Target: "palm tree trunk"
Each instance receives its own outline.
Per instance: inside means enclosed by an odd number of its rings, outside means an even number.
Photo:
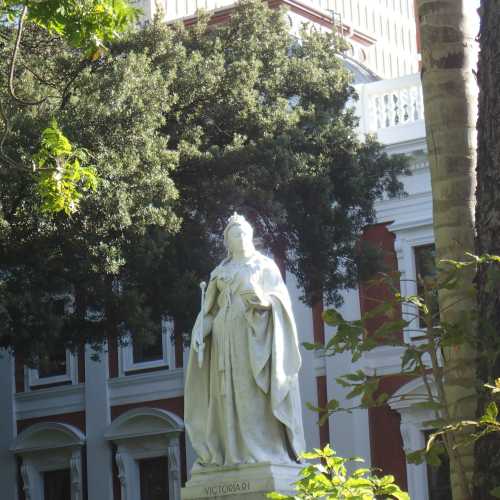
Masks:
[[[473,72],[477,58],[477,45],[475,41],[478,26],[469,0],[417,0],[417,14],[419,18],[422,56],[421,74],[425,109],[425,119],[433,198],[434,226],[437,260],[446,259],[464,260],[465,252],[474,252],[474,231],[475,191],[477,86]],[[474,350],[462,344],[458,349],[446,349],[444,353],[446,374],[445,383],[445,394],[448,412],[453,419],[473,418],[475,414],[475,385]],[[453,500],[472,500],[471,489],[473,466],[473,450],[471,445],[450,452],[450,470]],[[442,322],[460,322],[464,312],[469,312],[475,308],[475,297],[469,293],[474,276],[472,272],[467,278],[469,285],[455,290],[442,290],[438,296]],[[469,388],[464,388],[464,379],[470,379]]]
[[[476,226],[477,230],[476,249],[477,254],[488,254],[500,255],[500,70],[500,0],[482,0],[481,7],[480,50],[478,80],[480,89],[479,98],[477,188]],[[480,363],[478,367],[478,378],[482,383],[491,382],[500,376],[500,341],[498,337],[500,330],[500,285],[492,286],[487,284],[488,274],[492,271],[485,267],[479,270],[476,281],[478,289],[478,306],[481,323],[479,327],[479,353],[496,352],[498,356],[489,363]],[[500,486],[500,437],[491,435],[476,444],[476,461],[475,482],[478,486],[474,496],[478,500],[485,500],[493,498],[489,493],[494,487]],[[482,415],[482,404],[481,400],[479,411]]]

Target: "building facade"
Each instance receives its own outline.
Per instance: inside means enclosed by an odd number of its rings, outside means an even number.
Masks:
[[[29,369],[5,353],[0,357],[0,482],[5,500],[179,500],[181,487],[186,480],[195,457],[184,431],[183,418],[183,372],[188,352],[171,342],[171,324],[165,322],[159,343],[144,349],[139,346],[111,343],[96,354],[90,347],[76,355],[63,351],[57,360],[51,360],[38,370]],[[289,10],[290,29],[298,33],[302,23],[307,22],[319,29],[338,29],[350,44],[350,62],[357,74],[359,100],[356,105],[360,120],[359,134],[375,133],[390,153],[410,154],[412,175],[403,179],[407,197],[381,200],[376,205],[377,223],[366,231],[364,237],[384,250],[387,266],[402,273],[402,293],[416,292],[415,280],[423,261],[433,258],[432,200],[429,170],[427,162],[421,86],[418,73],[418,54],[413,0],[270,0],[273,6],[285,5]],[[439,478],[424,466],[406,463],[404,451],[422,448],[427,430],[424,423],[431,416],[398,402],[376,409],[337,414],[319,428],[317,414],[304,407],[303,416],[308,449],[330,442],[341,456],[362,456],[368,465],[393,474],[414,500],[431,500],[440,487]],[[385,374],[384,389],[393,394],[421,394],[422,388],[418,381],[407,383],[396,375],[401,361],[401,352],[395,347],[379,347],[353,365],[348,355],[328,359],[303,349],[303,366],[300,381],[303,402],[322,407],[332,397],[347,404],[346,390],[334,383],[337,377],[359,367]],[[301,342],[326,342],[334,332],[322,322],[322,304],[310,309],[299,300],[300,293],[292,275],[287,275]],[[197,8],[214,9],[214,22],[223,22],[230,13],[233,3],[226,0],[166,0],[163,8],[168,21],[180,19],[189,24],[194,20]],[[341,312],[347,319],[356,319],[373,306],[372,291],[362,287],[346,292]],[[147,18],[154,15],[157,4],[152,0],[140,2]],[[412,340],[410,331],[404,333],[406,340]]]
[[[414,0],[295,0],[291,1],[271,0],[271,4],[286,6],[291,12],[301,14],[300,22],[310,21],[329,27],[333,24],[350,45],[350,55],[383,78],[394,78],[418,72],[419,54],[414,6]],[[151,18],[159,9],[163,9],[167,21],[183,20],[188,21],[194,18],[198,9],[214,12],[221,17],[235,4],[234,0],[136,0],[136,4],[142,8],[146,17]]]

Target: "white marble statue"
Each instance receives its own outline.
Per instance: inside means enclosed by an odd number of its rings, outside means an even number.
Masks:
[[[216,466],[268,462],[279,464],[295,462],[299,453],[305,450],[298,379],[301,362],[296,328],[289,295],[276,263],[253,248],[253,229],[243,217],[235,213],[230,219],[224,232],[224,241],[229,255],[211,273],[202,308],[193,328],[190,355],[186,375],[185,400],[185,425],[201,466]]]

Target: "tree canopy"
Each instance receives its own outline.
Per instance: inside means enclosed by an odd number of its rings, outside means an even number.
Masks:
[[[406,160],[397,156],[388,157],[374,139],[360,140],[355,130],[357,120],[349,103],[356,98],[351,76],[342,62],[342,43],[334,35],[304,29],[300,40],[291,36],[284,12],[272,10],[258,0],[241,1],[225,25],[210,25],[208,16],[200,16],[195,26],[166,25],[158,19],[112,45],[100,59],[79,62],[74,48],[57,39],[57,48],[41,45],[23,55],[27,62],[42,65],[48,88],[63,98],[21,113],[19,103],[11,102],[11,132],[2,145],[10,158],[32,158],[38,149],[37,132],[46,129],[54,118],[77,152],[83,151],[99,180],[95,188],[81,193],[79,210],[70,217],[41,211],[36,172],[26,177],[0,159],[4,180],[0,186],[0,260],[2,267],[0,286],[0,344],[23,353],[28,361],[60,337],[71,346],[129,332],[146,337],[159,328],[159,317],[175,317],[178,332],[188,332],[199,302],[199,284],[224,253],[220,234],[228,217],[236,209],[254,223],[260,247],[279,257],[297,277],[306,302],[312,303],[323,295],[329,303],[340,303],[340,290],[355,285],[363,257],[357,239],[364,226],[374,221],[374,201],[385,192],[395,196],[402,191],[396,176],[406,170]],[[20,67],[22,91],[31,94],[41,87],[28,70]],[[55,315],[49,304],[59,297],[69,297],[65,316]],[[28,34],[36,40],[36,28]]]
[[[6,154],[3,145],[13,126],[10,117],[12,110],[10,105],[12,101],[25,108],[36,107],[65,98],[63,93],[54,93],[53,83],[45,70],[41,70],[40,60],[32,57],[36,53],[44,58],[52,56],[51,51],[57,50],[59,41],[64,40],[69,46],[77,50],[72,54],[84,64],[87,59],[95,60],[101,57],[108,45],[126,31],[139,16],[140,10],[130,6],[126,0],[1,0],[0,5],[0,49],[5,60],[5,70],[0,78],[0,152],[3,162],[15,168],[29,170],[33,168],[38,170],[38,194],[44,201],[42,209],[46,211],[71,213],[77,210],[81,191],[95,189],[96,177],[92,167],[85,165],[86,155],[84,150],[75,150],[55,122],[43,131],[40,150],[31,163],[19,158],[13,159]],[[19,88],[18,79],[28,73],[37,84],[35,89]],[[37,37],[25,36],[27,30],[37,31]],[[27,52],[30,56],[22,57]]]

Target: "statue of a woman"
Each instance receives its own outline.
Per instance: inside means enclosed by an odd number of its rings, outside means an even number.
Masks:
[[[224,241],[229,255],[211,273],[202,310],[198,316],[193,331],[189,361],[186,376],[185,401],[185,424],[200,465],[215,466],[262,462],[285,463],[295,462],[299,453],[304,450],[304,441],[298,380],[298,374],[301,363],[297,333],[289,295],[276,263],[253,248],[253,228],[241,215],[233,214],[224,232]]]

